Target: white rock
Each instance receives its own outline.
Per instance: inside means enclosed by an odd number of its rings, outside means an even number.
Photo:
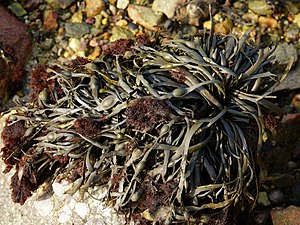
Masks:
[[[72,216],[72,212],[70,208],[68,206],[64,206],[59,212],[58,222],[64,224],[65,224],[70,221]]]
[[[85,218],[90,212],[90,210],[88,204],[84,203],[79,203],[81,202],[75,204],[75,211],[82,219],[86,219]]]
[[[70,184],[70,183],[66,181],[62,181],[61,183],[56,182],[55,181],[52,185],[53,190],[56,196],[57,195],[59,197],[63,197],[65,192],[71,188],[72,184]]]
[[[71,210],[74,210],[77,203],[75,199],[70,199],[70,201],[68,205]]]
[[[105,222],[99,221],[101,220],[94,218],[92,218],[88,220],[85,224],[86,225],[105,225]]]
[[[54,204],[52,200],[50,199],[44,199],[46,200],[42,200],[33,202],[33,204],[38,213],[42,216],[48,216],[52,211],[54,207]]]

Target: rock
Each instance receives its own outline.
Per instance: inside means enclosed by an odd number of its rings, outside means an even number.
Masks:
[[[157,26],[162,22],[163,18],[163,14],[161,13],[156,13],[151,9],[153,8],[143,6],[135,5],[130,4],[127,9],[129,17],[138,24],[139,24],[150,30],[154,30],[154,31],[158,29]]]
[[[225,19],[225,20],[221,22],[214,25],[214,28],[216,33],[225,35],[229,33],[230,33],[231,29],[232,31],[233,24],[231,19]]]
[[[299,13],[295,15],[294,18],[294,24],[295,22],[300,29],[300,13]]]
[[[38,213],[42,216],[47,217],[52,211],[54,207],[54,203],[48,198],[43,200],[37,201],[35,201],[34,204],[33,204]]]
[[[182,5],[186,1],[184,0],[154,0],[153,4],[152,5],[152,9],[157,12],[161,12],[165,14],[168,18],[173,18],[175,14],[175,9],[176,11],[177,6]]]
[[[118,0],[117,3],[116,7],[119,9],[126,9],[129,4],[129,0]]]
[[[278,208],[276,208],[272,209],[271,214],[273,225],[298,225],[300,224],[299,220],[300,216],[300,208],[295,206],[290,206],[284,209]]]
[[[273,13],[272,6],[269,5],[266,1],[262,0],[249,0],[248,3],[248,8],[257,14],[262,15],[271,15]]]
[[[43,20],[43,29],[46,30],[56,30],[58,27],[58,23],[57,21],[58,17],[58,13],[56,11],[52,10],[46,10],[44,11]]]
[[[76,11],[78,12],[75,12],[72,16],[70,20],[70,22],[75,23],[82,23],[83,19],[83,15],[81,11]],[[93,19],[95,18],[90,18],[89,16],[89,19]],[[89,24],[88,22],[87,24]]]
[[[68,7],[74,2],[76,1],[74,0],[54,0],[53,4],[58,7],[62,9],[66,9]]]
[[[101,13],[105,8],[105,4],[103,0],[86,0],[86,12],[88,17],[92,17],[96,16],[96,15]]]
[[[260,27],[264,28],[268,28],[275,29],[278,27],[278,23],[277,20],[271,17],[267,17],[261,16],[258,18],[258,22],[260,26]]]
[[[274,190],[269,193],[269,198],[270,202],[274,205],[280,205],[284,203],[285,201],[285,197],[282,191],[278,190]]]
[[[295,177],[289,174],[281,174],[280,176],[276,177],[272,180],[272,183],[276,186],[280,188],[289,188],[293,186],[295,182]]]
[[[261,211],[257,213],[256,213],[254,217],[254,222],[255,220],[256,224],[261,225],[267,224],[267,223],[269,219],[270,215],[268,211]]]
[[[0,107],[4,106],[3,105],[14,92],[19,89],[24,76],[24,72],[23,68],[27,61],[31,55],[32,48],[31,37],[27,30],[27,26],[20,21],[15,17],[10,14],[3,6],[0,6],[0,68]]]
[[[85,52],[86,46],[83,40],[82,41],[76,38],[70,38],[69,41],[69,47],[75,54],[75,55],[83,57],[85,57]]]
[[[112,36],[110,38],[110,42],[113,42],[120,39],[127,39],[134,38],[134,37],[133,33],[129,30],[128,29],[117,26],[114,26],[112,29]]]
[[[211,5],[213,15],[216,11],[217,7],[217,1],[215,0],[198,0],[196,1],[189,1],[184,4],[176,9],[175,19],[180,22],[183,23],[187,23],[193,26],[198,26],[208,19],[209,19],[209,5]]]
[[[295,46],[293,44],[289,44],[285,42],[281,43],[279,43],[276,49],[272,54],[271,56],[275,56],[275,60],[278,65],[287,65],[291,59],[291,57],[294,57],[294,63],[297,62],[298,56],[297,50]]]
[[[298,40],[300,35],[299,34],[299,29],[297,25],[295,24],[290,24],[287,29],[285,33],[284,33],[286,41],[289,42]]]
[[[78,38],[82,37],[90,32],[90,26],[86,24],[82,23],[67,23],[65,24],[66,36],[71,37]]]
[[[292,198],[295,203],[300,204],[300,182],[297,182],[292,188]]]
[[[85,219],[88,214],[89,214],[90,210],[88,204],[80,202],[79,202],[75,204],[75,212],[83,219]]]
[[[298,61],[295,66],[295,68],[291,70],[286,78],[275,90],[277,91],[287,89],[293,90],[294,89],[300,88],[300,81],[299,77],[300,71],[300,62]],[[298,57],[298,55],[294,53],[298,51],[295,49],[293,49],[293,53],[294,57]],[[290,58],[291,57],[287,55],[288,58],[287,58],[284,60],[284,57],[283,60],[285,61]],[[283,50],[286,52],[288,51]]]
[[[60,211],[59,210],[59,215],[58,222],[63,224],[67,224],[71,219],[72,215],[72,211],[68,205],[64,205],[66,206],[62,207]]]
[[[258,198],[257,203],[260,205],[265,206],[269,206],[270,204],[270,200],[269,202],[268,196],[266,192],[260,192]]]
[[[22,5],[16,2],[11,4],[8,6],[8,10],[9,8],[17,17],[21,17],[27,14],[26,10],[22,7]]]

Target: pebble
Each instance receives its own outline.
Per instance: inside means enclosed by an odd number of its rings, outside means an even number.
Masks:
[[[105,223],[98,219],[94,218],[90,218],[84,225],[107,225]]]
[[[110,42],[113,42],[120,39],[125,39],[134,38],[134,34],[129,30],[128,29],[117,26],[114,26],[112,29],[112,36],[110,38]]]
[[[273,224],[274,225],[298,225],[300,224],[299,220],[300,216],[300,208],[295,206],[290,206],[284,209],[280,208],[273,208],[271,211],[271,216]]]
[[[70,221],[72,216],[72,212],[68,205],[65,205],[64,208],[63,206],[59,212],[58,222],[63,223],[61,224],[65,224]]]
[[[248,3],[248,8],[257,14],[262,15],[271,15],[273,13],[272,6],[267,3],[266,1],[262,0],[249,0]]]
[[[119,9],[124,9],[122,10],[126,9],[129,4],[130,1],[128,0],[118,0],[117,3],[116,7]]]
[[[125,19],[120,19],[122,20],[118,20],[116,23],[117,26],[125,28],[126,27],[128,23]]]
[[[167,0],[154,0],[153,4],[152,5],[152,9],[157,12],[161,12],[165,14],[169,19],[174,17],[176,9],[179,5],[183,5],[185,1],[186,0],[171,0],[173,1]]]
[[[260,16],[258,19],[258,24],[259,22],[260,27],[264,28],[268,28],[275,29],[278,27],[278,23],[277,20],[271,17]]]
[[[10,9],[14,14],[15,15],[18,17],[21,17],[27,14],[26,10],[24,9],[20,3],[15,2],[15,3],[10,4],[8,7],[8,9]]]
[[[220,23],[215,24],[214,29],[215,29],[215,33],[219,34],[223,34],[224,35],[230,33],[231,29],[232,31],[233,24],[231,20],[230,19],[226,19]]]
[[[284,34],[287,42],[295,41],[299,39],[299,29],[297,25],[295,24],[290,24],[287,29],[285,33]]]
[[[285,197],[282,191],[280,190],[274,190],[270,192],[269,195],[269,199],[273,206],[274,205],[282,205],[285,201]]]
[[[293,19],[294,23],[296,23],[296,24],[300,29],[300,13],[296,14],[294,17],[294,21]]]
[[[33,204],[38,213],[42,216],[46,216],[45,217],[49,215],[52,211],[54,207],[54,205],[53,201],[49,198],[48,199],[37,201],[36,200]]]
[[[89,210],[88,204],[79,202],[75,204],[75,212],[83,219],[85,219],[88,214],[90,213],[90,208]]]
[[[262,225],[263,225],[267,223],[270,217],[270,215],[268,211],[261,211],[259,212],[255,215],[254,220],[257,223],[255,224]]]
[[[65,26],[66,36],[71,37],[78,38],[82,37],[90,32],[89,26],[88,24],[80,23],[65,23]]]
[[[260,192],[258,198],[257,203],[262,206],[269,206],[270,204],[270,200],[269,202],[268,196],[266,192]]]
[[[158,30],[158,25],[161,24],[161,23],[163,19],[163,14],[161,13],[156,13],[149,7],[136,5],[130,4],[127,9],[129,17],[138,24],[139,24],[146,28],[150,30],[154,30],[154,31]]]
[[[74,0],[54,0],[53,3],[56,7],[57,6],[62,9],[66,9],[68,7],[74,2],[76,1]]]
[[[82,23],[83,19],[83,15],[81,11],[78,11],[74,13],[71,17],[70,22],[75,23]]]
[[[54,182],[52,185],[53,190],[54,194],[59,198],[61,198],[66,195],[64,193],[72,187],[72,183],[71,185],[70,183],[66,181],[61,181],[63,182]]]
[[[43,29],[46,30],[56,30],[58,27],[58,20],[57,22],[58,17],[58,13],[56,11],[52,10],[46,10],[45,12],[44,10],[43,21]]]
[[[86,13],[88,17],[93,17],[100,13],[101,13],[101,11],[105,10],[105,4],[103,0],[86,0]]]

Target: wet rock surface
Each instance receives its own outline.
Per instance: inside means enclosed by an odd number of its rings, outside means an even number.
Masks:
[[[289,206],[286,208],[276,208],[272,209],[271,214],[273,225],[297,225],[299,224],[300,212],[300,208],[295,206]]]
[[[26,25],[24,24],[15,17],[8,12],[4,7],[0,5],[0,71],[0,105],[6,102],[13,92],[20,88],[24,75],[24,68],[25,64],[30,57],[32,48],[31,39]]]

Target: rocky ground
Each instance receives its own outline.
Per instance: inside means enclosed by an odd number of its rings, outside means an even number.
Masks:
[[[263,171],[265,177],[258,200],[257,205],[251,213],[243,213],[235,220],[237,224],[282,225],[280,224],[295,225],[300,224],[299,220],[300,210],[300,177],[299,170],[300,166],[299,131],[299,121],[292,119],[300,109],[300,80],[299,76],[300,68],[298,59],[300,43],[300,3],[296,1],[257,1],[253,0],[245,1],[219,1],[155,0],[84,0],[80,1],[70,0],[20,0],[18,1],[5,1],[0,8],[0,73],[1,77],[0,86],[1,106],[3,110],[12,106],[16,102],[25,101],[28,97],[27,80],[23,79],[35,65],[57,59],[73,59],[79,56],[94,60],[106,49],[109,43],[121,39],[134,38],[139,34],[146,33],[150,38],[157,32],[166,35],[173,35],[180,31],[187,35],[197,35],[201,29],[211,29],[211,21],[209,17],[208,2],[212,4],[212,9],[215,32],[221,34],[232,34],[240,36],[250,29],[250,42],[258,46],[267,45],[278,40],[278,47],[274,55],[280,66],[279,70],[283,70],[291,58],[294,66],[287,79],[277,88],[278,102],[292,118],[282,129],[278,129],[279,135],[276,145],[266,145],[262,155],[265,167]],[[64,186],[54,185],[53,190],[46,194],[39,192],[21,207],[12,203],[9,196],[9,175],[1,176],[1,206],[0,224],[115,224],[116,216],[112,216],[109,208],[105,210],[102,203],[91,198],[80,201],[67,195],[61,194]],[[9,21],[10,27],[5,26],[1,21]],[[120,224],[126,223],[122,218],[116,220]],[[16,92],[17,86],[22,86],[20,90]],[[11,78],[3,74],[13,74]],[[25,25],[29,29],[27,33]],[[16,28],[12,32],[11,27]]]

